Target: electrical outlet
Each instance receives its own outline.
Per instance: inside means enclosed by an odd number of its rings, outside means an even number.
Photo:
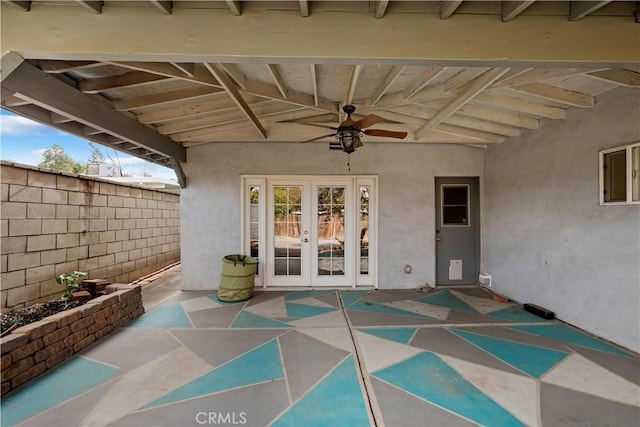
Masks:
[[[491,275],[486,273],[481,273],[483,274],[479,274],[479,276],[478,280],[480,284],[485,286],[488,287],[492,287],[492,279]]]
[[[410,265],[405,265],[404,268],[404,273],[407,274],[411,274],[412,272],[412,266]]]

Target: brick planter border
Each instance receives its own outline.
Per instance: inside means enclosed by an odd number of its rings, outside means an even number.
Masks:
[[[140,285],[118,285],[115,292],[91,300],[81,306],[52,315],[46,318],[15,329],[9,334],[0,339],[1,363],[1,395],[3,396],[30,380],[46,372],[110,333],[126,324],[144,313]]]

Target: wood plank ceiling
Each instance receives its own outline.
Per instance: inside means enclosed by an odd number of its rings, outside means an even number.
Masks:
[[[338,64],[318,59],[311,63],[279,61],[274,63],[255,58],[237,63],[176,63],[172,62],[28,60],[22,66],[23,78],[3,79],[2,108],[102,144],[165,166],[174,167],[185,160],[184,147],[225,141],[302,141],[318,137],[329,132],[313,125],[336,126],[344,117],[340,108],[346,104],[356,105],[356,119],[370,113],[382,116],[386,121],[372,127],[409,132],[403,143],[454,143],[483,148],[520,134],[523,129],[537,129],[542,119],[563,120],[569,108],[591,108],[599,95],[619,87],[640,87],[640,71],[636,68],[555,68],[458,66],[451,65],[417,66],[408,61],[391,64]],[[456,14],[479,13],[499,15],[503,21],[512,21],[524,14],[553,14],[563,16],[569,21],[587,20],[590,14],[613,16],[621,20],[638,20],[637,2],[585,1],[538,2],[533,1],[483,2],[466,1],[420,2],[381,1],[373,2],[318,2],[314,1],[280,2],[206,1],[188,2],[150,0],[133,2],[68,1],[64,2],[27,1],[5,2],[28,12],[42,4],[86,8],[88,13],[102,14],[112,7],[148,6],[148,13],[173,14],[184,8],[228,8],[230,19],[241,19],[244,8],[288,8],[299,13],[298,20],[313,15],[314,8],[335,8],[337,12],[370,14],[372,19],[383,19],[389,11],[420,12],[442,19],[456,19]],[[150,131],[128,130],[133,120]],[[389,141],[375,136],[364,136],[365,143]],[[76,103],[51,100],[55,96],[74,99]],[[318,141],[332,141],[333,137],[328,136]],[[3,72],[7,69],[3,56]]]

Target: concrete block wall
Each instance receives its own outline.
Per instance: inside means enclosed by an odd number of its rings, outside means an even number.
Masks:
[[[0,221],[1,225],[0,292],[2,309],[11,308],[49,300],[63,294],[62,286],[54,282],[57,275],[79,271],[88,272],[88,278],[105,278],[113,282],[127,283],[180,260],[179,195],[159,190],[150,190],[135,186],[116,184],[95,178],[56,172],[0,161]]]

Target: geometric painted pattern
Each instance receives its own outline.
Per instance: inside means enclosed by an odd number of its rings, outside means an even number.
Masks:
[[[183,426],[209,424],[214,416],[216,425],[329,426],[401,425],[406,426],[445,425],[451,426],[494,425],[498,426],[587,424],[640,425],[640,357],[554,320],[540,319],[515,304],[495,302],[491,294],[479,288],[452,288],[421,293],[414,290],[360,290],[258,291],[250,300],[237,303],[220,302],[215,292],[186,291],[151,310],[116,333],[100,341],[61,366],[10,394],[1,404],[3,425],[125,425]]]

